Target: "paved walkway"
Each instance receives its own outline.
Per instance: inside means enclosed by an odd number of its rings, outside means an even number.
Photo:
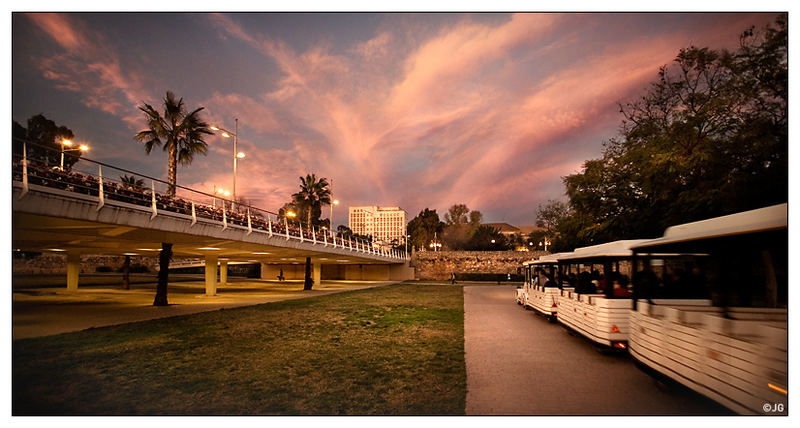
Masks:
[[[467,375],[466,415],[673,415],[732,414],[728,410],[705,398],[680,388],[669,388],[660,384],[635,366],[632,360],[625,355],[604,355],[585,339],[568,334],[560,324],[554,324],[514,303],[514,286],[464,286],[465,325],[465,354]]]
[[[156,307],[152,305],[155,294],[155,283],[131,284],[131,290],[124,290],[117,286],[87,286],[79,288],[75,293],[68,292],[65,287],[17,289],[13,290],[12,311],[13,339],[45,336],[91,328],[146,320],[284,300],[294,299],[390,284],[394,282],[354,281],[323,281],[322,285],[309,291],[303,291],[303,281],[275,281],[233,280],[229,284],[218,288],[216,296],[205,296],[205,282],[198,281],[170,283],[168,290],[169,307]]]

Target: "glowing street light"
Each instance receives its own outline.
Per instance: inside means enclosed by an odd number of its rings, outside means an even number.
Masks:
[[[233,183],[232,187],[233,203],[235,207],[236,195],[236,185],[237,165],[237,161],[246,157],[245,153],[238,151],[238,118],[235,118],[235,132],[232,132],[220,127],[210,126],[210,129],[217,131],[221,131],[221,135],[226,138],[230,138],[232,134],[234,140],[233,143]]]
[[[79,151],[84,152],[89,150],[88,146],[82,144],[76,149],[65,149],[65,147],[72,147],[73,142],[67,139],[61,140],[61,149],[60,168],[63,172],[64,158],[64,153],[71,151]]]
[[[230,196],[231,192],[222,188],[217,188],[215,185],[213,193],[216,195],[217,193],[218,195],[226,197],[226,198]],[[216,198],[212,198],[212,207],[216,208],[215,204]]]
[[[439,250],[442,246],[442,245],[438,240],[437,234],[435,231],[434,235],[434,239],[429,245],[433,250],[434,251],[439,251]]]
[[[333,229],[333,211],[334,205],[338,205],[340,203],[339,200],[333,200],[331,204],[330,205],[330,225],[332,231]]]

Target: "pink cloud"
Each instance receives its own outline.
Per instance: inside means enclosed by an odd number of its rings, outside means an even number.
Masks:
[[[293,122],[315,130],[319,136],[312,141],[292,136],[291,161],[301,166],[293,171],[298,175],[311,171],[335,179],[349,204],[378,203],[396,204],[398,199],[445,209],[452,203],[466,202],[478,209],[496,204],[502,199],[510,203],[515,190],[543,180],[549,189],[582,163],[566,145],[548,169],[526,168],[525,164],[543,156],[544,151],[585,130],[608,132],[619,122],[615,104],[640,90],[655,77],[658,67],[672,60],[686,38],[682,33],[608,43],[605,51],[578,60],[566,68],[557,68],[536,79],[525,79],[530,58],[557,56],[581,42],[579,35],[587,18],[575,15],[519,14],[497,27],[463,20],[408,50],[408,56],[385,55],[391,49],[398,51],[399,35],[385,30],[349,49],[354,57],[334,54],[330,46],[320,43],[299,54],[284,43],[249,33],[225,15],[214,19],[226,34],[248,43],[277,62],[283,74],[276,87],[270,89],[264,101],[277,103]],[[553,45],[536,45],[555,32],[568,35]],[[536,49],[523,49],[521,58],[509,56],[511,52],[529,46]],[[407,188],[422,192],[424,197],[408,196]],[[402,72],[372,74],[376,69]],[[293,185],[293,179],[270,177]],[[721,31],[711,27],[710,35]]]
[[[379,34],[373,38],[359,44],[353,48],[354,52],[361,56],[367,61],[377,61],[384,58],[389,52],[389,46],[393,37],[390,32],[386,31]]]
[[[480,70],[486,63],[503,58],[511,49],[525,42],[533,42],[549,32],[558,21],[558,15],[542,14],[516,14],[509,22],[494,28],[465,21],[443,32],[437,37],[427,42],[405,60],[405,78],[392,89],[391,110],[398,112],[406,112],[410,109],[429,108],[438,108],[441,104],[448,105],[446,99],[452,99],[451,93],[464,80]]]
[[[87,28],[75,17],[69,15],[32,13],[26,15],[61,47],[66,51],[54,57],[45,57],[40,60],[39,67],[45,77],[56,82],[58,88],[82,94],[82,98],[85,105],[120,117],[126,122],[133,126],[133,113],[136,103],[149,96],[140,74],[130,70],[122,70],[119,61],[119,54],[105,42],[103,35]]]
[[[208,14],[208,20],[221,38],[260,53],[273,70],[252,69],[252,92],[212,91],[201,100],[207,120],[232,130],[234,117],[240,118],[240,149],[248,154],[239,169],[236,191],[274,212],[297,190],[299,176],[312,172],[334,180],[334,193],[345,205],[404,204],[412,216],[426,206],[443,210],[457,202],[485,212],[511,210],[522,223],[533,223],[537,201],[558,197],[563,191],[561,176],[574,173],[586,158],[599,155],[601,141],[613,136],[620,119],[615,104],[638,94],[655,78],[658,67],[671,61],[680,49],[693,41],[702,45],[735,41],[738,31],[755,22],[750,15],[719,15],[700,26],[629,38],[623,27],[603,30],[597,16],[572,14],[516,14],[501,22],[504,16],[486,22],[465,18],[433,32],[412,32],[407,28],[384,25],[345,46],[336,46],[326,34],[320,42],[282,40],[260,28],[255,30],[235,15]],[[31,19],[65,51],[41,63],[41,71],[61,89],[80,93],[86,105],[119,116],[134,130],[143,125],[135,104],[147,99],[159,100],[163,94],[150,95],[144,72],[121,66],[121,53],[109,48],[102,35],[90,32],[72,15],[33,14]],[[179,178],[202,188],[231,185],[231,141],[209,136],[209,157],[200,157]],[[632,15],[618,21],[642,19]]]
[[[233,130],[233,122],[232,111],[239,119],[240,125],[258,133],[263,133],[281,130],[282,128],[276,117],[272,108],[262,100],[238,94],[223,94],[215,91],[211,97],[200,103],[207,108],[203,112],[208,115],[207,119],[210,123]],[[244,136],[244,141],[253,141],[253,136],[248,136],[240,131],[239,134]]]
[[[79,49],[85,44],[84,38],[72,26],[69,20],[64,15],[53,13],[33,13],[26,15],[32,20],[56,42],[65,49],[72,51]]]

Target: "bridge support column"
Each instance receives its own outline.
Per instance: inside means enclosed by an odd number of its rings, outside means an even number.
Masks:
[[[216,295],[217,281],[217,273],[218,255],[205,255],[205,281],[206,295],[211,296]]]
[[[76,252],[67,252],[67,290],[73,292],[78,290],[79,279],[80,269],[81,257],[80,253]]]
[[[313,261],[315,262],[312,262],[313,272],[313,284],[316,288],[317,287],[321,286],[321,262],[317,261]]]
[[[220,271],[219,275],[220,279],[220,285],[226,285],[227,283],[228,271],[228,262],[227,260],[225,261],[220,261]]]

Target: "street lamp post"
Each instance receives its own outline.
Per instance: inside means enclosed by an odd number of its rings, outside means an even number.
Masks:
[[[285,213],[285,218],[288,217],[295,219],[294,218],[298,215],[291,210]],[[287,234],[289,233],[288,228],[288,220],[287,223]],[[298,219],[298,223],[300,224],[300,222]]]
[[[85,152],[90,148],[85,145],[81,145],[76,149],[65,149],[65,147],[71,147],[73,143],[69,140],[65,139],[61,141],[60,171],[64,170],[63,164],[64,166],[64,153],[70,151],[80,151]]]
[[[330,229],[333,230],[333,211],[334,205],[338,205],[339,204],[339,200],[333,200],[331,204],[330,205]]]
[[[547,251],[547,247],[552,244],[547,238],[544,238],[544,240],[539,242],[539,246],[542,247],[542,246],[544,247],[544,251]]]
[[[222,131],[222,136],[229,139],[232,134],[234,140],[233,143],[233,175],[232,192],[233,200],[232,209],[235,205],[236,199],[236,183],[237,167],[237,163],[239,159],[244,159],[246,155],[242,152],[238,152],[238,118],[235,118],[235,130],[236,131],[232,132],[220,127],[213,126],[209,127],[213,130]]]
[[[434,252],[439,251],[439,250],[442,246],[442,245],[438,240],[437,233],[435,232],[434,236],[434,240],[428,245],[433,249]]]

